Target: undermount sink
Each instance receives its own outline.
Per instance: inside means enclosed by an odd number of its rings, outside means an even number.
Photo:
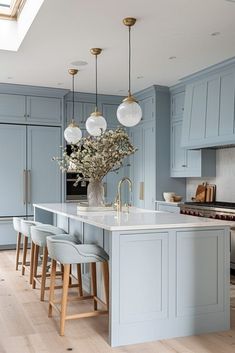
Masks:
[[[77,206],[77,211],[80,212],[99,212],[110,211],[114,211],[114,209],[112,205],[108,204],[104,206],[89,206],[88,202],[79,202]]]

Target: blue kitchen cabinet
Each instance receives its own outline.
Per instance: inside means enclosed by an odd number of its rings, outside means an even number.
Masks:
[[[75,102],[74,105],[74,118],[76,122],[80,127],[84,125],[83,108],[83,104],[80,102]],[[71,122],[73,113],[72,111],[73,107],[73,103],[69,101],[66,104],[66,120],[68,125]]]
[[[51,160],[55,156],[59,156],[61,152],[60,148],[61,142],[61,129],[58,127],[40,127],[29,126],[27,133],[27,142],[28,150],[27,148],[28,190],[27,204],[28,210],[28,214],[33,214],[33,203],[42,203],[61,202],[61,172],[56,162]]]
[[[144,178],[143,171],[143,130],[141,125],[137,125],[137,126],[131,129],[130,136],[131,139],[133,144],[137,149],[137,150],[134,154],[130,156],[130,177],[132,181],[133,185],[133,189],[132,193],[131,202],[134,206],[139,207],[143,207],[144,205],[144,183],[143,176]]]
[[[74,106],[74,116],[75,120],[80,127],[84,128],[87,119],[95,110],[95,104],[91,102],[82,102],[75,101]],[[67,124],[69,124],[72,118],[72,112],[73,104],[71,101],[67,101],[66,106],[66,116]]]
[[[227,69],[221,69],[220,72],[211,72],[203,78],[198,77],[193,79],[193,82],[188,82],[186,86],[185,107],[183,119],[182,136],[182,146],[188,148],[193,149],[227,145],[235,143],[235,114],[234,110],[235,102],[235,68],[233,67]]]
[[[149,96],[139,100],[139,103],[141,107],[142,111],[142,115],[141,122],[149,122],[154,121],[155,111],[155,101],[153,96]]]
[[[216,172],[216,158],[214,150],[201,149],[197,150],[189,150],[181,146],[182,136],[182,132],[183,118],[184,108],[182,104],[185,93],[184,91],[179,91],[177,90],[172,92],[171,103],[171,177],[211,177],[215,176]],[[196,88],[197,92],[197,95],[201,97],[201,101],[205,93],[201,84]],[[203,110],[198,108],[198,113],[203,120],[203,114],[199,113]],[[194,128],[194,134],[197,135],[196,126]],[[196,108],[193,109],[196,111]],[[187,98],[186,96],[185,102]]]
[[[142,133],[143,159],[142,163],[143,167],[143,180],[140,186],[140,195],[143,198],[144,208],[149,209],[154,209],[155,205],[156,185],[156,152],[155,133],[155,129],[154,124],[151,123],[143,124]]]
[[[112,204],[113,204],[116,198],[117,193],[118,183],[123,177],[127,175],[126,172],[126,167],[121,167],[118,171],[114,172],[110,172],[106,175],[104,179],[105,199],[107,203]],[[121,193],[123,203],[127,202],[126,196],[127,192],[127,190],[126,185],[123,185],[122,190],[122,195]]]
[[[115,128],[120,124],[117,118],[117,110],[119,105],[117,104],[113,104],[103,103],[102,106],[102,113],[105,118],[107,122],[107,127],[110,128]]]
[[[182,120],[183,113],[184,111],[184,107],[185,93],[184,91],[180,91],[173,94],[172,93],[171,100],[171,120]]]
[[[26,119],[26,100],[25,96],[21,95],[13,94],[7,94],[1,93],[0,96],[0,120],[1,122],[10,123],[25,123]]]
[[[85,123],[87,119],[88,118],[89,118],[92,113],[95,112],[96,105],[94,104],[96,103],[88,102],[84,102],[83,105],[83,117],[82,122],[85,126]]]
[[[12,217],[1,217],[0,220],[0,248],[1,250],[15,248],[16,240],[16,232],[13,227],[13,222]]]
[[[60,125],[62,122],[62,116],[61,101],[59,98],[47,97],[42,97],[31,96],[27,97],[27,122],[31,124],[50,125]]]
[[[0,181],[0,217],[8,217],[16,215],[20,216],[26,214],[26,171],[27,167],[26,162],[26,127],[24,126],[16,125],[0,124],[0,162],[1,166]]]

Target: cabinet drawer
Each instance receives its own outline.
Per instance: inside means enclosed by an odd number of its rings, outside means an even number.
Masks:
[[[172,205],[173,206],[160,204],[158,206],[158,211],[168,212],[173,213],[180,213],[180,207]]]
[[[13,227],[13,223],[12,218],[0,218],[0,249],[3,248],[7,248],[7,246],[11,247],[15,245],[16,243],[16,233]]]

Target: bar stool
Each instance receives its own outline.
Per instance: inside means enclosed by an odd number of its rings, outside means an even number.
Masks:
[[[35,289],[37,282],[40,286],[40,300],[44,302],[45,289],[50,289],[44,285],[46,285],[48,254],[46,238],[49,236],[60,234],[65,234],[65,231],[63,229],[50,225],[43,224],[38,226],[31,226],[31,234],[33,254],[32,253],[33,260],[32,283],[32,288]],[[39,249],[42,248],[43,254],[42,268],[41,275],[37,274],[38,267],[38,263]],[[39,277],[41,280],[40,282]]]
[[[21,219],[21,233],[23,236],[23,249],[22,268],[22,275],[26,274],[25,273],[25,269],[28,269],[28,265],[26,263],[27,253],[28,245],[28,241],[31,236],[31,227],[34,226],[38,226],[42,224],[42,223],[29,220],[27,220]],[[33,264],[34,248],[34,244],[31,244],[31,249],[30,264],[29,268],[30,272],[30,284],[32,284],[33,270]]]
[[[65,235],[60,235],[56,236],[49,236],[47,239],[47,243],[49,255],[52,259],[50,291],[49,300],[49,307],[48,316],[52,317],[52,308],[55,308],[60,314],[60,335],[63,336],[65,327],[65,320],[82,318],[96,316],[108,313],[109,301],[109,286],[108,263],[108,254],[99,246],[92,244],[78,244],[75,238],[72,235],[68,241]],[[89,263],[91,267],[91,274],[92,290],[93,294],[89,296],[82,296],[75,298],[68,298],[69,278],[69,270],[71,265],[74,264],[80,265],[82,264]],[[70,315],[66,315],[67,303],[68,300],[76,300],[94,299],[94,311],[83,313]],[[56,269],[57,261],[62,264],[64,268],[63,285],[62,296],[61,301],[55,301],[54,297],[55,281]],[[96,265],[97,262],[101,262],[102,266],[104,282],[104,287],[106,303],[97,297]],[[104,310],[97,310],[97,303],[99,303],[106,308]],[[61,304],[59,309],[56,304]]]
[[[13,225],[14,229],[17,233],[16,251],[16,264],[15,269],[18,270],[18,267],[21,262],[19,262],[20,249],[21,241],[21,220],[23,220],[23,218],[19,217],[13,217]]]

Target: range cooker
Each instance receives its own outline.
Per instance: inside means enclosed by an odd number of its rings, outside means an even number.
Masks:
[[[206,202],[205,203],[199,202],[185,202],[184,204],[180,204],[180,212],[181,214],[194,216],[211,218],[216,219],[231,221],[235,222],[235,203],[225,202],[221,202]],[[230,265],[231,269],[235,270],[235,226],[231,228],[231,248]]]

